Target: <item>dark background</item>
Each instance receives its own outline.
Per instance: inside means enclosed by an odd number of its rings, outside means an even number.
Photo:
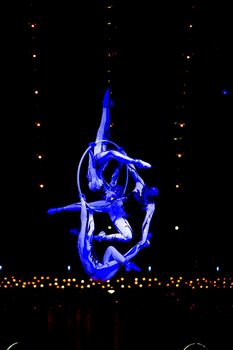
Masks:
[[[231,207],[232,187],[231,152],[232,148],[231,121],[233,108],[232,27],[229,4],[223,1],[217,5],[209,1],[196,1],[160,2],[155,5],[148,1],[138,4],[132,1],[115,2],[114,22],[117,28],[112,37],[113,47],[117,49],[117,59],[112,61],[112,96],[114,104],[111,115],[115,126],[112,133],[112,139],[134,157],[143,159],[153,165],[152,169],[141,173],[147,183],[158,187],[160,193],[152,226],[153,236],[149,250],[138,259],[145,271],[147,264],[152,265],[155,272],[193,272],[197,271],[213,273],[218,264],[223,273],[232,273],[231,230]],[[79,161],[89,142],[94,140],[101,116],[102,100],[106,85],[106,34],[104,1],[94,1],[74,3],[70,1],[42,3],[38,1],[15,1],[2,7],[1,84],[2,88],[1,129],[2,171],[2,231],[0,237],[0,262],[7,271],[63,271],[68,264],[73,264],[74,269],[82,269],[75,249],[75,238],[68,234],[68,228],[79,223],[79,215],[46,216],[47,208],[65,205],[77,201],[78,197],[76,174]],[[172,138],[178,134],[174,122],[182,118],[186,121],[182,149],[186,154],[181,166],[175,157],[176,150]],[[175,194],[174,185],[179,167],[185,189],[179,197]],[[187,83],[189,94],[184,98],[179,91],[184,79]],[[194,54],[192,64],[187,67],[183,56],[190,51]],[[34,154],[39,150],[47,156],[39,166]],[[36,65],[30,57],[34,49],[40,54]],[[39,31],[32,32],[29,24],[35,20],[39,25]],[[33,125],[38,118],[44,123],[39,132]],[[195,25],[191,35],[186,32],[187,25],[191,22]],[[47,183],[44,191],[37,189],[40,181]],[[40,96],[33,96],[34,88],[40,88]],[[178,232],[173,229],[176,222],[182,227]],[[228,95],[221,94],[224,89],[230,90]],[[189,70],[187,77],[183,78],[185,69]]]

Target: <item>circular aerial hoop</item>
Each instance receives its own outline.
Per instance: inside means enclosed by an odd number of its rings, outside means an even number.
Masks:
[[[189,344],[186,346],[185,347],[183,350],[198,350],[196,349],[201,350],[208,350],[206,346],[198,342],[199,343],[195,342],[190,344]]]
[[[80,176],[81,168],[83,161],[85,157],[92,148],[94,148],[97,143],[100,143],[105,142],[109,143],[113,145],[119,150],[122,148],[115,143],[115,142],[108,140],[98,140],[100,141],[93,142],[93,146],[92,144],[88,146],[88,147],[84,152],[79,162],[78,168],[77,171],[77,184],[79,195],[83,195],[80,184]],[[126,180],[123,193],[124,194],[126,190],[128,183],[128,165],[127,167],[126,176]]]

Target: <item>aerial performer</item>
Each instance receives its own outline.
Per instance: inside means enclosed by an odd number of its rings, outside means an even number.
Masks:
[[[94,202],[88,202],[88,207],[95,212],[103,213],[107,213],[117,231],[116,233],[106,234],[103,230],[93,238],[98,241],[105,240],[128,241],[132,239],[133,233],[131,226],[127,220],[128,214],[125,210],[125,204],[128,202],[129,198],[133,198],[141,204],[142,208],[145,212],[145,218],[142,227],[142,235],[144,231],[143,229],[144,223],[149,216],[151,219],[155,210],[155,200],[158,195],[158,189],[155,187],[148,187],[136,169],[136,164],[140,168],[151,168],[150,164],[140,160],[128,157],[124,151],[107,150],[107,142],[109,137],[110,121],[110,107],[112,103],[110,99],[110,90],[107,89],[104,96],[101,122],[99,127],[94,145],[94,150],[89,150],[89,159],[87,176],[89,189],[94,192],[98,191],[102,199]],[[124,194],[123,186],[117,184],[118,177],[123,164],[127,164],[127,168],[135,184],[133,191],[126,196]],[[113,172],[110,183],[106,181],[103,175],[104,170],[112,158],[120,162]],[[57,208],[52,208],[48,210],[48,214],[53,214],[64,211],[79,211],[81,206],[80,202]],[[146,236],[142,239],[146,242]]]
[[[80,197],[81,213],[80,217],[81,221],[80,231],[76,233],[78,237],[77,242],[77,247],[80,259],[84,268],[86,272],[92,279],[97,281],[104,282],[109,280],[118,272],[120,268],[124,268],[126,272],[132,271],[133,270],[138,272],[142,270],[133,262],[130,260],[137,255],[141,249],[146,248],[149,244],[149,236],[147,241],[144,242],[140,241],[124,254],[122,254],[113,246],[108,246],[103,256],[102,260],[98,259],[95,251],[93,247],[93,241],[95,226],[93,214],[93,210],[87,209],[85,198],[82,194]]]
[[[104,96],[103,103],[102,115],[100,125],[98,129],[95,142],[90,144],[91,147],[89,153],[89,160],[87,176],[89,189],[93,192],[102,190],[104,193],[110,186],[115,185],[119,174],[119,171],[123,164],[133,164],[139,168],[151,168],[150,164],[142,160],[130,157],[120,148],[117,150],[108,148],[109,137],[110,131],[110,109],[112,105],[112,102],[110,98],[110,89],[107,89]],[[112,177],[110,184],[106,182],[103,174],[105,169],[111,160],[115,160],[119,162],[119,166],[114,171]]]
[[[142,179],[138,174],[133,166],[129,167],[130,171],[135,177],[137,181],[134,190],[127,195],[123,195],[123,189],[121,185],[115,185],[105,192],[106,196],[105,199],[92,202],[88,202],[88,210],[99,213],[107,213],[117,231],[117,233],[107,234],[103,231],[93,237],[94,240],[103,241],[103,240],[108,241],[114,240],[123,242],[131,240],[133,237],[133,231],[127,218],[129,214],[125,209],[128,201],[132,198],[140,204],[143,211],[145,211],[145,217],[142,226],[141,234],[144,242],[147,240],[147,233],[144,229],[146,223],[151,222],[155,209],[155,201],[158,195],[158,191],[157,187],[147,187]],[[81,203],[77,202],[63,207],[49,209],[47,214],[53,214],[65,211],[81,211]]]
[[[81,211],[81,227],[80,231],[75,229],[69,231],[78,235],[78,252],[82,263],[89,276],[96,279],[104,281],[109,279],[123,266],[127,272],[133,270],[140,271],[140,268],[130,261],[141,249],[150,245],[151,232],[149,230],[152,218],[155,211],[155,204],[158,194],[158,189],[154,186],[147,186],[142,178],[139,174],[138,169],[147,169],[152,168],[150,164],[140,159],[129,157],[124,150],[109,139],[110,133],[110,110],[112,103],[110,96],[110,90],[107,89],[104,96],[102,114],[100,125],[97,132],[95,142],[90,143],[80,160],[77,173],[77,182],[80,201],[72,204],[57,208],[50,208],[46,213],[53,214],[65,211]],[[145,213],[141,226],[141,232],[137,232],[136,243],[127,253],[123,254],[112,245],[107,248],[102,259],[97,259],[94,246],[94,241],[113,241],[126,242],[131,240],[135,236],[131,226],[128,220],[128,203],[133,201],[139,205],[141,211]],[[80,171],[83,160],[86,155],[88,156],[88,162],[86,175],[89,192],[93,192],[99,196],[99,200],[93,201],[86,201],[86,197],[82,192],[80,184]],[[113,233],[107,233],[102,230],[97,234],[95,230],[94,217],[94,213],[98,213],[102,214],[107,213],[116,231]],[[124,166],[126,181],[124,185],[118,183]],[[107,179],[105,172],[113,159],[114,167],[110,169],[110,178]],[[129,191],[128,187],[128,175],[134,184],[133,190]]]

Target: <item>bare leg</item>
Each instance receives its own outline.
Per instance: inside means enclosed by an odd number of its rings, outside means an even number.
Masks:
[[[107,89],[104,96],[103,103],[103,107],[101,121],[99,128],[97,132],[96,141],[105,140],[109,139],[110,129],[110,110],[111,104],[110,95],[110,91],[111,90]],[[95,147],[94,150],[94,155],[95,155],[101,152],[106,151],[106,143],[104,143],[98,142]]]
[[[106,165],[111,159],[115,159],[115,160],[125,164],[133,164],[139,168],[151,168],[151,165],[148,163],[144,161],[139,159],[135,159],[128,156],[124,153],[122,153],[116,150],[110,150],[96,154],[96,159],[99,165],[100,163],[102,167]]]
[[[111,246],[109,246],[106,250],[104,255],[103,258],[103,264],[107,263],[113,260],[114,260],[123,264],[126,260],[126,259],[115,247]]]
[[[102,140],[106,140],[109,138],[110,130],[110,103],[111,105],[110,96],[110,91],[111,90],[107,89],[104,96],[103,103],[103,107],[101,120],[100,125],[98,129],[96,137],[96,142],[93,151],[91,150],[89,153],[88,170],[87,175],[88,181],[88,185],[91,191],[95,192],[100,190],[104,183],[102,175],[99,171],[97,173],[96,165],[96,161],[95,156],[98,154],[107,150],[107,142],[98,142]],[[107,165],[107,163],[103,165],[102,173]]]
[[[136,263],[131,262],[114,247],[113,246],[109,246],[106,250],[106,251],[103,258],[103,264],[106,264],[112,261],[115,261],[119,263],[124,266],[126,271],[128,272],[132,270],[138,271],[138,272],[142,270],[135,264]]]
[[[92,151],[89,151],[89,157],[87,174],[88,184],[90,190],[94,192],[97,191],[99,191],[103,185],[104,182],[103,179],[99,177],[97,172],[96,165],[96,161],[94,157],[94,155]]]
[[[123,263],[127,272],[131,270],[141,271],[140,270],[140,268],[132,262],[130,260],[138,254],[140,250],[148,246],[147,243],[142,243],[144,242],[140,241],[127,252],[124,254],[123,255],[123,256],[125,260]],[[123,261],[122,256],[115,248],[111,246],[109,252],[106,253],[105,260],[106,258],[105,262],[109,262],[111,260],[108,260],[114,257],[114,260],[119,261]]]
[[[114,221],[111,216],[111,214],[109,214],[111,219],[118,231],[118,233],[110,234],[105,234],[105,232],[101,231],[99,235],[94,236],[94,239],[98,241],[110,241],[114,240],[124,242],[131,240],[133,236],[133,232],[131,227],[128,221],[124,218],[118,218],[118,219]]]

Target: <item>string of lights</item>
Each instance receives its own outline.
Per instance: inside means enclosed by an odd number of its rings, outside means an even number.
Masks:
[[[69,276],[52,276],[44,275],[28,277],[11,275],[9,276],[0,276],[0,288],[52,288],[59,289],[70,288],[87,289],[91,288],[115,290],[116,289],[138,289],[142,288],[157,289],[190,289],[192,290],[201,289],[205,290],[210,289],[233,289],[233,281],[231,277],[221,277],[211,278],[202,276],[189,279],[181,276],[164,278],[151,276],[147,277],[135,277],[129,278],[122,277],[114,278],[105,282],[101,282],[95,281],[90,278],[78,278],[71,275]]]

